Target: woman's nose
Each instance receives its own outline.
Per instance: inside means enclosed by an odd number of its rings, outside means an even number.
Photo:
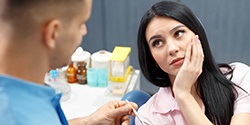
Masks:
[[[167,43],[169,52],[169,55],[172,56],[176,55],[177,52],[178,54],[179,49],[178,45],[174,42],[176,41],[169,40]]]

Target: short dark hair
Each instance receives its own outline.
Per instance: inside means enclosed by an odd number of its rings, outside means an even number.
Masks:
[[[206,108],[205,113],[209,120],[215,124],[219,125],[223,125],[230,124],[230,121],[233,114],[234,106],[234,102],[237,96],[237,92],[234,87],[234,84],[223,75],[218,64],[215,61],[209,46],[207,37],[203,26],[197,17],[188,7],[181,3],[172,1],[163,1],[153,5],[150,10],[147,11],[142,18],[139,26],[137,42],[138,46],[138,54],[139,62],[142,72],[147,79],[155,85],[161,87],[167,87],[171,86],[171,83],[167,73],[165,72],[158,66],[151,53],[145,35],[146,29],[150,21],[155,17],[169,17],[174,19],[182,23],[186,26],[193,32],[198,35],[201,42],[204,55],[204,60],[201,74],[198,79],[198,84],[196,90],[202,99],[204,104]],[[229,65],[225,64],[224,66],[228,68],[232,71]]]
[[[81,7],[83,6],[76,2],[81,0],[6,0],[6,3],[5,8],[6,8],[3,13],[2,19],[12,24],[15,29],[14,29],[17,34],[27,35],[31,35],[33,32],[39,28],[37,24],[39,23],[39,21],[47,16],[48,17],[61,19],[65,21],[69,21],[74,15],[77,11],[76,7]]]

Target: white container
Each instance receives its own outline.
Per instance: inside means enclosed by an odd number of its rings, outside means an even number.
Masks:
[[[110,71],[110,59],[112,55],[112,53],[105,50],[101,50],[97,52],[96,52],[91,55],[91,67],[94,68],[103,68],[108,70],[109,73]]]
[[[74,62],[74,67],[77,68],[77,62],[85,61],[87,64],[86,63],[86,68],[89,68],[90,66],[90,58],[91,54],[88,52],[83,50],[82,47],[78,47],[71,57],[71,61]]]

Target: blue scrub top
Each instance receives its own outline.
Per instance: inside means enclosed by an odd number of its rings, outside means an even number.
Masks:
[[[29,82],[19,79],[8,76],[0,76],[0,125],[68,125],[68,123],[63,112],[61,108],[60,103],[61,94],[56,94],[54,89],[53,89],[48,86],[38,84]]]

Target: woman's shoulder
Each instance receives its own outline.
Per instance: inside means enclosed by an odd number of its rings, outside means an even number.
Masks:
[[[230,65],[233,69],[233,76],[231,81],[240,86],[240,88],[236,87],[237,93],[238,91],[237,99],[235,100],[234,109],[234,114],[245,113],[250,113],[250,105],[249,107],[250,101],[249,95],[250,91],[250,67],[246,64],[239,62],[234,62],[236,63],[231,63]],[[240,89],[241,88],[243,89]]]
[[[236,62],[229,64],[231,66],[233,70],[233,76],[232,81],[237,84],[239,85],[245,82],[249,82],[250,80],[250,67],[248,65],[241,62]]]
[[[150,98],[147,102],[140,107],[139,110],[142,110],[142,108],[144,112],[148,110],[150,110],[150,112],[166,112],[170,110],[171,109],[169,109],[171,105],[175,105],[172,103],[176,103],[174,97],[172,95],[172,91],[170,87],[160,87],[158,91],[159,92],[157,92],[151,97]]]
[[[247,64],[240,62],[232,62],[234,63],[230,63],[229,65],[236,70],[250,70],[250,68]]]

